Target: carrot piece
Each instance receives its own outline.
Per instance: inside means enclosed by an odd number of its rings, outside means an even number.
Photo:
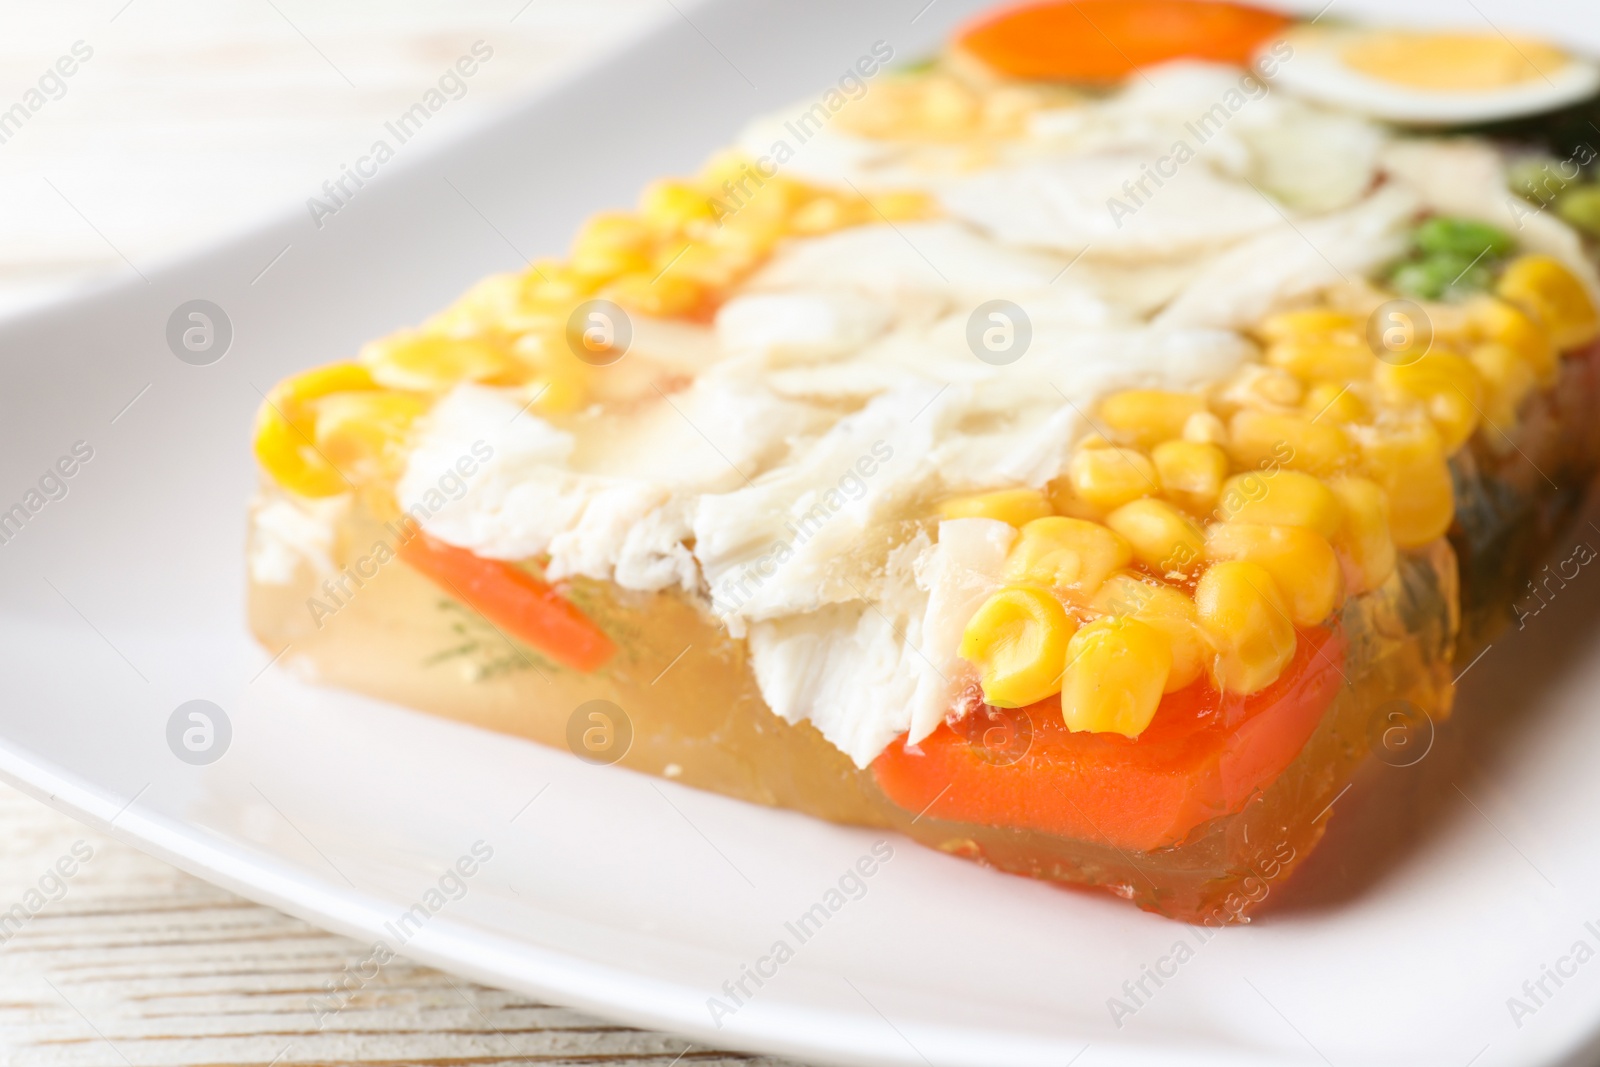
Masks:
[[[999,740],[1019,750],[996,759],[995,741],[983,736],[984,722],[945,724],[915,747],[895,742],[872,765],[879,787],[901,808],[939,819],[1040,831],[1122,849],[1147,851],[1175,844],[1203,822],[1241,810],[1250,798],[1281,775],[1308,741],[1341,688],[1345,641],[1336,631],[1300,630],[1296,656],[1275,684],[1246,698],[1223,696],[1203,681],[1164,697],[1150,726],[1135,740],[1118,735],[1067,731],[1057,700],[1044,701],[1026,708],[1028,723],[999,729]],[[981,706],[966,718],[986,714]]]
[[[617,649],[611,639],[576,607],[547,583],[512,563],[484,558],[420,533],[403,543],[398,555],[407,563],[507,633],[562,664],[586,673],[596,670],[609,660]]]
[[[1021,78],[1106,84],[1119,81],[1139,69],[1174,59],[1189,58],[1245,66],[1261,46],[1289,25],[1290,19],[1282,14],[1225,0],[1067,0],[1014,7],[976,20],[957,36],[959,46],[1002,74]]]

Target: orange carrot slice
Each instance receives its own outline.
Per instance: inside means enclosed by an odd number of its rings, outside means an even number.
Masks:
[[[1176,843],[1202,822],[1239,811],[1251,797],[1283,773],[1311,736],[1342,686],[1345,642],[1336,631],[1299,630],[1297,655],[1276,683],[1249,697],[1226,697],[1202,682],[1165,696],[1150,726],[1135,740],[1115,734],[1068,732],[1056,697],[1027,708],[1027,734],[1002,728],[999,747],[982,734],[984,722],[943,725],[913,748],[897,740],[872,765],[878,785],[899,807],[939,819],[1040,831],[1130,850],[1147,851]],[[979,707],[967,719],[986,713]]]
[[[399,554],[403,560],[504,631],[560,663],[588,674],[605,664],[617,649],[609,637],[574,605],[545,582],[510,562],[487,559],[420,533],[402,545]]]

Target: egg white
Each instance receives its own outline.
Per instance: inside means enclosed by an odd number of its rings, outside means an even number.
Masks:
[[[1352,38],[1348,32],[1303,29],[1286,36],[1294,54],[1269,66],[1268,80],[1276,87],[1309,99],[1390,121],[1426,125],[1464,125],[1501,120],[1549,111],[1575,103],[1600,91],[1600,65],[1571,55],[1559,71],[1515,85],[1478,91],[1420,89],[1377,78],[1346,66],[1340,54]]]

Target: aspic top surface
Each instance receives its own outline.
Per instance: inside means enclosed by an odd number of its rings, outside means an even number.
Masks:
[[[1404,253],[1417,217],[1439,212],[1514,231],[1523,250],[1550,254],[1596,289],[1579,234],[1561,218],[1508,194],[1507,157],[1497,145],[1388,121],[1460,122],[1551,108],[1593,91],[1595,67],[1547,46],[1460,39],[1290,25],[1241,64],[1181,59],[1144,68],[1112,84],[1088,88],[970,76],[957,56],[918,70],[879,40],[830,88],[750,124],[700,194],[712,240],[756,222],[798,183],[839,194],[853,218],[811,220],[752,271],[716,279],[717,266],[667,260],[651,284],[713,276],[714,304],[693,315],[667,305],[629,313],[607,302],[602,332],[624,331],[579,398],[548,374],[511,387],[479,373],[430,402],[397,480],[396,501],[438,539],[496,559],[547,558],[550,579],[586,576],[636,590],[681,589],[747,638],[765,702],[790,720],[806,718],[863,767],[907,729],[914,744],[952,709],[958,628],[941,618],[936,575],[969,566],[915,523],[937,499],[1002,486],[1043,487],[1062,473],[1099,400],[1119,388],[1201,389],[1231,380],[1261,357],[1247,330],[1267,314],[1375,273]],[[259,517],[255,578],[280,581],[298,557],[321,560],[339,500],[274,504]],[[506,299],[512,277],[487,282],[423,328],[440,335],[528,329],[527,314]],[[416,335],[401,335],[366,350],[379,380],[419,389],[433,384],[392,354]],[[1441,75],[1386,59],[1385,47],[1412,56],[1431,47],[1453,61]],[[449,500],[439,487],[474,449],[493,454]],[[646,215],[685,209],[659,190]],[[560,286],[556,264],[524,276]],[[1504,69],[1508,49],[1534,70]]]

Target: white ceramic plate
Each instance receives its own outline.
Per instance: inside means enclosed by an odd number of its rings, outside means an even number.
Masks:
[[[254,482],[247,431],[262,389],[295,368],[348,356],[364,338],[416,320],[483,274],[561,245],[578,217],[629,199],[648,176],[690,168],[752,113],[824,87],[879,38],[914,56],[966,13],[958,2],[812,3],[705,5],[569,84],[430,155],[401,156],[319,230],[303,212],[206,255],[0,326],[0,511],[12,507],[80,440],[94,455],[0,550],[0,775],[88,822],[244,895],[474,978],[717,1044],[851,1064],[1552,1064],[1591,1053],[1600,1011],[1600,962],[1586,962],[1518,1020],[1506,1003],[1581,940],[1598,949],[1598,880],[1600,574],[1583,573],[1524,633],[1502,640],[1472,671],[1459,720],[1418,766],[1375,774],[1341,801],[1329,841],[1255,925],[1209,938],[1106,898],[1001,876],[894,839],[892,857],[803,945],[786,926],[834,889],[877,837],[722,799],[286,678],[247,637],[242,620],[244,507]],[[231,350],[208,367],[181,363],[165,343],[168,316],[192,298],[216,302],[232,322]],[[179,762],[165,740],[169,717],[191,698],[221,705],[233,725],[227,755],[207,767]],[[708,1002],[783,939],[796,951],[735,1013],[714,1020]],[[1182,943],[1193,953],[1118,1026],[1107,1003]],[[1483,4],[1504,25],[1555,23],[1556,10]],[[466,879],[444,874],[476,846],[493,854]],[[1600,45],[1594,14],[1581,15],[1590,45]],[[1471,9],[1438,11],[1471,24]]]

